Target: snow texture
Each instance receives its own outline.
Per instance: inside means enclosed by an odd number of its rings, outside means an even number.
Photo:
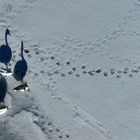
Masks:
[[[140,127],[140,100],[139,96],[140,78],[140,17],[140,0],[63,0],[59,1],[49,0],[23,0],[19,2],[19,0],[0,0],[0,43],[4,44],[4,33],[6,28],[10,28],[11,36],[8,37],[9,45],[13,51],[13,56],[9,66],[13,70],[16,63],[20,58],[21,39],[24,43],[24,56],[28,64],[28,71],[25,77],[30,89],[28,92],[16,92],[12,89],[20,84],[12,77],[7,77],[8,87],[8,91],[4,102],[9,106],[9,110],[4,115],[0,116],[0,140],[140,140],[140,135],[139,131]],[[2,68],[4,65],[0,64]]]

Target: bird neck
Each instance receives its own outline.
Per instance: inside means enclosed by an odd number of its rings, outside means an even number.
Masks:
[[[5,41],[7,46],[9,46],[8,43],[7,39],[7,35],[8,35],[6,31],[5,34]]]
[[[23,42],[21,42],[21,56],[22,60],[26,60],[24,59],[23,50]]]

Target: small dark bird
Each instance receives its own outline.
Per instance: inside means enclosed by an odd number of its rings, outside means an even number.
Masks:
[[[22,59],[17,62],[14,68],[13,76],[17,81],[21,81],[20,82],[25,84],[23,81],[24,76],[25,77],[28,67],[27,63],[23,55],[23,50],[24,50],[23,46],[23,42],[21,40],[21,57]]]
[[[5,40],[6,44],[1,45],[0,48],[0,62],[5,64],[6,66],[7,72],[8,70],[8,64],[10,61],[12,57],[12,51],[8,44],[7,37],[7,35],[11,35],[9,29],[6,29],[5,34]]]

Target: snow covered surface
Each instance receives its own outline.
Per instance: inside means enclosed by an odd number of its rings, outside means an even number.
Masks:
[[[26,76],[26,80],[31,90],[25,93],[21,92],[14,92],[12,89],[19,84],[12,77],[8,77],[7,80],[9,86],[6,98],[6,103],[9,107],[9,111],[0,117],[0,140],[90,140],[140,140],[140,135],[139,131],[140,127],[140,100],[139,96],[140,82],[140,19],[140,0],[62,0],[58,1],[50,0],[0,0],[0,39],[1,45],[4,41],[4,33],[6,28],[10,28],[11,35],[8,39],[13,52],[13,58],[11,62],[13,68],[18,59],[19,61],[20,43],[23,39],[25,48],[30,51],[24,54],[29,66],[28,72]]]

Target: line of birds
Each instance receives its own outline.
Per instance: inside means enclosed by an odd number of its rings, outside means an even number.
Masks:
[[[6,71],[6,74],[11,73],[16,80],[21,82],[21,85],[15,88],[14,87],[15,91],[17,88],[17,90],[22,88],[22,85],[26,86],[23,88],[27,87],[27,83],[23,82],[25,81],[23,80],[26,74],[28,67],[27,63],[24,57],[23,52],[24,50],[23,41],[21,41],[21,60],[17,61],[17,63],[15,65],[13,72],[8,68],[8,64],[9,64],[12,58],[12,51],[8,43],[8,39],[7,38],[9,34],[9,36],[11,35],[9,29],[6,29],[5,34],[5,44],[1,45],[0,48],[0,62],[4,64],[5,64],[6,68],[6,70],[5,68],[1,68],[1,70],[4,70]],[[5,104],[4,103],[4,99],[6,95],[7,89],[7,83],[5,77],[3,75],[2,71],[0,73],[0,109],[6,108]]]

